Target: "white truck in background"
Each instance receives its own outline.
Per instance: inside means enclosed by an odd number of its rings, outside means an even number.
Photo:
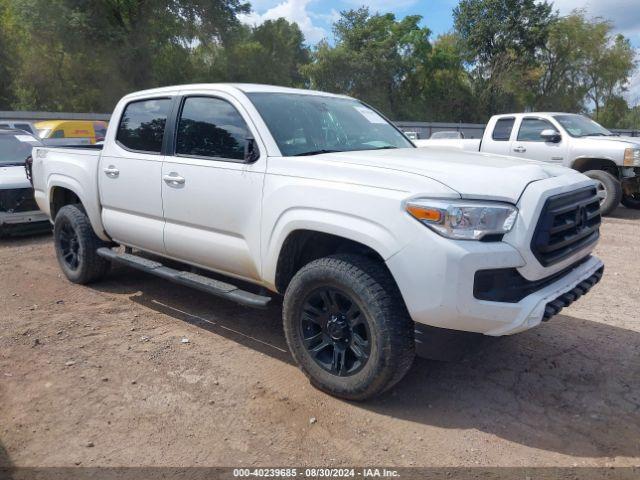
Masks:
[[[282,294],[284,332],[294,359],[316,387],[342,398],[362,400],[387,390],[406,374],[416,352],[432,339],[424,329],[474,332],[494,336],[513,334],[537,326],[588,292],[601,278],[604,266],[592,253],[599,238],[600,213],[596,190],[591,179],[570,169],[463,151],[417,149],[398,129],[371,107],[346,96],[262,85],[208,84],[167,87],[127,95],[115,107],[103,146],[88,148],[34,148],[31,169],[37,202],[54,224],[54,247],[60,267],[70,281],[83,284],[101,279],[112,261],[248,306],[265,307],[274,295]],[[180,262],[181,269],[164,265],[165,258]]]
[[[581,172],[596,181],[603,216],[611,213],[621,201],[627,208],[640,209],[640,138],[619,136],[609,131],[591,119],[577,114],[536,112],[532,113],[496,115],[492,117],[486,127],[482,139],[463,139],[413,140],[418,147],[446,147],[492,154],[506,155],[565,166]]]

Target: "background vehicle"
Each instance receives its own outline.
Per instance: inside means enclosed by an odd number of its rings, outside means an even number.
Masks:
[[[33,189],[25,173],[25,161],[31,154],[32,148],[42,144],[38,139],[22,130],[16,130],[0,129],[0,237],[16,233],[38,231],[50,229],[48,216],[39,210],[34,198]]]
[[[419,137],[418,133],[414,131],[403,131],[404,135],[411,140],[417,140]]]
[[[90,144],[95,144],[96,142],[103,141],[106,133],[107,123],[103,121],[87,121],[65,120],[52,120],[50,121],[43,121],[35,123],[39,136],[43,139],[49,140],[70,139],[89,139]]]
[[[116,106],[103,148],[34,148],[32,176],[38,203],[54,221],[54,242],[60,267],[71,282],[86,283],[100,279],[114,261],[250,306],[263,307],[271,300],[264,290],[284,295],[283,326],[292,355],[314,385],[337,396],[361,401],[386,390],[402,378],[428,336],[423,334],[425,325],[497,336],[515,333],[534,327],[586,293],[601,277],[604,265],[591,254],[599,237],[600,216],[596,191],[590,179],[569,169],[450,150],[417,149],[395,126],[366,104],[344,96],[261,85],[212,84],[169,87],[126,95]],[[193,267],[234,279],[222,281],[191,271]],[[164,257],[190,265],[177,269],[164,266]],[[254,285],[239,288],[236,279]]]
[[[22,130],[34,135],[38,135],[37,130],[33,122],[26,121],[22,120],[0,119],[0,129],[15,129]]]
[[[429,139],[433,140],[442,139],[464,139],[464,135],[462,132],[456,131],[442,131],[438,132],[434,132]]]
[[[561,113],[537,113],[495,115],[491,118],[481,140],[466,140],[450,141],[445,145],[441,142],[435,143],[431,140],[419,140],[415,142],[419,147],[446,146],[465,150],[514,156],[565,166],[581,172],[596,181],[601,205],[601,210],[604,215],[611,213],[621,201],[627,208],[640,209],[640,139],[633,137],[622,137],[612,133],[592,120],[580,115]]]

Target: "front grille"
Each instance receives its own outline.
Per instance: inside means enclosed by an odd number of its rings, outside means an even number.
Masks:
[[[548,198],[543,208],[531,243],[531,250],[540,263],[546,267],[557,263],[569,257],[578,251],[596,242],[599,237],[599,227],[601,222],[599,206],[599,201],[595,187],[587,187],[582,189]]]
[[[12,189],[0,190],[0,211],[3,212],[14,213],[38,210],[38,207],[34,197],[34,190],[31,188],[22,188],[20,189]]]

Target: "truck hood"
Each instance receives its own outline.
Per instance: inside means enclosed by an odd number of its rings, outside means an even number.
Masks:
[[[640,138],[636,137],[620,136],[611,136],[607,137],[599,136],[590,136],[584,137],[594,141],[603,142],[609,142],[614,144],[616,143],[627,144],[631,144],[635,147],[640,147]],[[622,145],[626,147],[629,145]]]
[[[490,154],[466,152],[444,148],[429,148],[427,149],[397,149],[332,153],[321,155],[327,160],[381,169],[399,171],[424,176],[436,181],[456,191],[462,198],[473,199],[488,199],[516,203],[527,185],[533,182],[563,175],[580,175],[567,168],[554,166],[536,161]]]
[[[0,167],[0,189],[30,188],[31,186],[27,178],[24,166],[20,165],[21,166],[8,166]]]

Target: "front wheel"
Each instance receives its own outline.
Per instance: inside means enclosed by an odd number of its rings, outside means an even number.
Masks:
[[[72,283],[86,284],[99,279],[105,275],[109,267],[109,262],[97,255],[97,249],[107,244],[99,239],[95,233],[86,214],[80,206],[74,204],[62,207],[55,217],[54,230],[54,241],[57,259],[64,274]]]
[[[629,195],[624,195],[621,203],[626,207],[632,209],[640,209],[640,192],[634,192],[633,194]]]
[[[600,202],[600,209],[601,215],[606,216],[613,212],[621,202],[623,195],[622,186],[619,180],[609,172],[598,170],[592,170],[584,173],[584,175],[596,181],[597,192]]]
[[[388,390],[404,376],[412,364],[414,356],[414,326],[394,281],[383,264],[362,256],[345,254],[326,257],[309,263],[296,274],[285,292],[283,308],[283,322],[287,342],[295,360],[314,386],[332,395],[351,400],[364,400]]]

